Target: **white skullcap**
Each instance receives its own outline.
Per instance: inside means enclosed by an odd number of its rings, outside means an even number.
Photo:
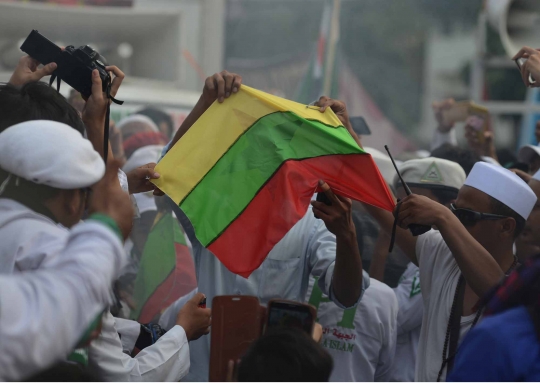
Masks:
[[[164,146],[160,145],[148,145],[138,149],[131,155],[129,159],[123,167],[123,172],[127,173],[141,166],[145,165],[149,163],[157,163],[161,155]]]
[[[105,172],[105,166],[103,160],[97,152],[93,149],[92,144],[73,128],[65,124],[53,121],[43,120],[34,120],[13,125],[0,133],[0,168],[11,174],[32,182],[60,189],[77,189],[91,186],[100,180]]]
[[[536,181],[540,181],[540,170],[539,170],[533,175],[533,179],[538,180]]]
[[[383,177],[387,184],[391,185],[393,181],[394,177],[396,173],[391,161],[388,155],[376,149],[369,147],[364,147],[364,150],[371,155]]]
[[[526,145],[522,147],[521,147],[518,152],[518,161],[529,164],[536,156],[540,156],[540,146],[530,145]]]
[[[137,114],[133,114],[122,119],[116,124],[116,127],[120,130],[121,130],[128,125],[134,123],[144,124],[149,126],[153,131],[158,132],[159,132],[159,129],[155,123],[148,117],[144,115]]]
[[[443,187],[455,189],[457,192],[462,187],[466,179],[466,175],[463,169],[458,163],[440,158],[428,157],[429,158],[414,159],[406,161],[398,167],[405,182],[410,186],[430,188],[438,188]],[[400,183],[399,178],[396,174],[393,180],[393,185],[396,191]]]
[[[526,220],[531,212],[538,199],[530,187],[520,178],[512,172],[500,166],[495,165],[482,162],[477,162],[474,166],[464,184],[479,190],[504,204],[521,216]]]

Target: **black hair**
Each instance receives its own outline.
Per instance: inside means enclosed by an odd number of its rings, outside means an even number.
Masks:
[[[511,168],[515,167],[514,165],[518,163],[518,159],[514,152],[508,149],[504,148],[502,149],[498,149],[496,150],[496,154],[498,158],[499,163],[504,167],[507,168]]]
[[[170,115],[164,111],[160,109],[153,107],[146,107],[135,113],[136,114],[144,115],[148,117],[159,127],[162,122],[165,122],[167,125],[167,135],[166,133],[168,139],[172,138],[174,128],[174,124],[172,119]]]
[[[439,202],[440,203],[444,205],[448,205],[453,201],[457,199],[458,194],[458,190],[457,190],[453,188],[438,188],[434,189],[430,189]]]
[[[263,381],[267,382],[278,381],[287,381],[291,382],[298,381],[328,381],[333,368],[333,361],[331,356],[317,343],[311,337],[301,330],[288,328],[277,328],[269,331],[252,344],[250,348],[241,360],[238,372],[238,381]]]
[[[492,214],[495,214],[513,218],[516,222],[516,227],[514,231],[514,238],[517,238],[524,228],[527,221],[524,218],[509,207],[498,200],[490,196],[490,202],[491,206]]]
[[[458,163],[463,169],[468,176],[473,167],[476,162],[480,162],[483,160],[476,153],[469,149],[464,149],[447,143],[440,146],[431,152],[431,156],[434,157],[444,159]]]
[[[78,113],[61,94],[44,82],[30,82],[19,88],[9,84],[0,84],[0,132],[11,126],[22,122],[34,120],[50,120],[60,122],[69,125],[84,135],[85,127]]]

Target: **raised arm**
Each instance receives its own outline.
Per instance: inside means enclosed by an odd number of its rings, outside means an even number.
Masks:
[[[88,139],[92,144],[95,150],[103,156],[103,151],[104,145],[103,141],[107,107],[110,101],[102,90],[102,82],[97,70],[92,71],[92,93],[86,102],[82,112],[82,119],[85,125]],[[114,74],[114,78],[111,84],[111,96],[115,97],[125,76],[121,70],[115,66],[109,66],[105,68]],[[107,159],[113,159],[112,149],[109,142]]]
[[[170,149],[191,127],[213,103],[216,99],[221,104],[226,98],[230,97],[233,93],[237,93],[241,86],[242,78],[240,75],[224,70],[211,76],[206,79],[202,94],[197,103],[191,112],[182,123],[169,146]]]
[[[350,134],[356,142],[361,149],[362,147],[361,139],[355,132],[350,121],[346,105],[343,101],[333,99],[323,96],[314,104],[320,107],[320,112],[323,113],[329,106],[336,115],[340,121]]]
[[[396,227],[395,242],[414,264],[418,265],[418,261],[416,255],[416,249],[417,237],[413,237],[408,229],[404,229],[398,226]],[[363,204],[364,207],[375,220],[379,223],[380,227],[386,234],[391,235],[394,222],[394,215],[387,211],[367,204]]]
[[[453,255],[468,284],[478,296],[483,296],[505,275],[495,260],[487,250],[478,242],[472,236],[450,210],[444,206],[426,197],[412,194],[404,199],[398,217],[398,224],[403,228],[413,223],[434,226],[438,228],[443,238]]]

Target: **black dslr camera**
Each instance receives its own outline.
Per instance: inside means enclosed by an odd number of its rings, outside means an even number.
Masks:
[[[93,69],[98,69],[101,78],[104,92],[110,83],[111,79],[105,68],[106,64],[105,59],[97,52],[87,45],[76,48],[73,46],[68,46],[63,50],[38,32],[37,30],[33,30],[26,39],[20,48],[24,52],[44,65],[54,62],[57,64],[57,68],[53,74],[53,76],[62,80],[79,92],[86,98],[91,95],[92,82],[91,78]]]

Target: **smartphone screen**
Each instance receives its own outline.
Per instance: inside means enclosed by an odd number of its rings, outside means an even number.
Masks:
[[[268,313],[267,328],[283,327],[296,328],[304,331],[308,334],[311,335],[315,319],[315,309],[307,305],[293,302],[279,301],[270,301],[268,307]]]

